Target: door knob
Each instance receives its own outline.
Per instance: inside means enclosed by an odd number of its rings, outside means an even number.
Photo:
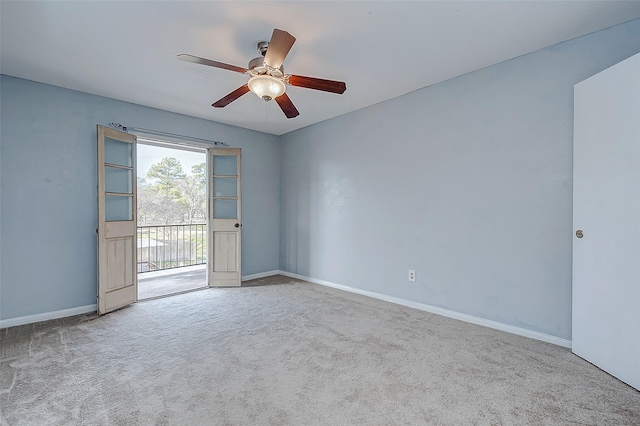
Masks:
[[[582,230],[580,229],[579,228],[576,232],[576,237],[579,238],[583,238],[584,235]]]
[[[240,227],[240,225],[241,224],[237,223],[234,225],[236,228]]]

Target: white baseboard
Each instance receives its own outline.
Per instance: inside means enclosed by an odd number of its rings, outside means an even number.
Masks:
[[[522,336],[531,338],[564,347],[571,348],[571,340],[498,322],[461,313],[425,304],[382,294],[363,290],[326,281],[282,271],[277,272],[282,275],[307,281],[313,283],[346,291],[393,303],[440,315],[459,320]]]
[[[495,329],[565,347],[571,348],[571,340],[510,325],[449,310],[417,302],[355,288],[309,277],[280,270],[274,270],[241,277],[242,281],[246,281],[280,274],[281,275],[306,281],[317,284],[342,290],[409,307],[455,319]],[[95,304],[44,313],[0,320],[0,328],[10,327],[94,312],[98,309]]]
[[[95,312],[97,311],[97,304],[89,305],[66,309],[62,310],[31,315],[0,320],[0,328],[4,328],[28,324],[44,321],[78,315]]]
[[[254,274],[243,276],[242,277],[241,281],[247,281],[266,277],[280,274],[282,272],[278,270],[273,270],[271,271],[270,271]]]

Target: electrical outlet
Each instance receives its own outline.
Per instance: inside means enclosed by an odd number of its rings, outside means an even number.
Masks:
[[[409,281],[414,282],[416,281],[416,271],[414,270],[409,270],[408,273],[408,277]]]

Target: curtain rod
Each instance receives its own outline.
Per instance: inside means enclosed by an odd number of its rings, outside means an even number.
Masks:
[[[177,139],[204,144],[209,146],[213,144],[215,146],[224,146],[226,147],[231,146],[227,142],[213,141],[204,139],[181,135],[165,132],[147,129],[125,126],[119,123],[109,123],[109,126],[119,129],[125,132],[137,132],[144,133],[161,137],[169,138],[174,141]]]

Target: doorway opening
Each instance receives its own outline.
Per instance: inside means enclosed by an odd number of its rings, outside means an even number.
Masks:
[[[138,301],[207,287],[207,153],[206,149],[174,144],[138,137],[137,142],[137,246]]]

